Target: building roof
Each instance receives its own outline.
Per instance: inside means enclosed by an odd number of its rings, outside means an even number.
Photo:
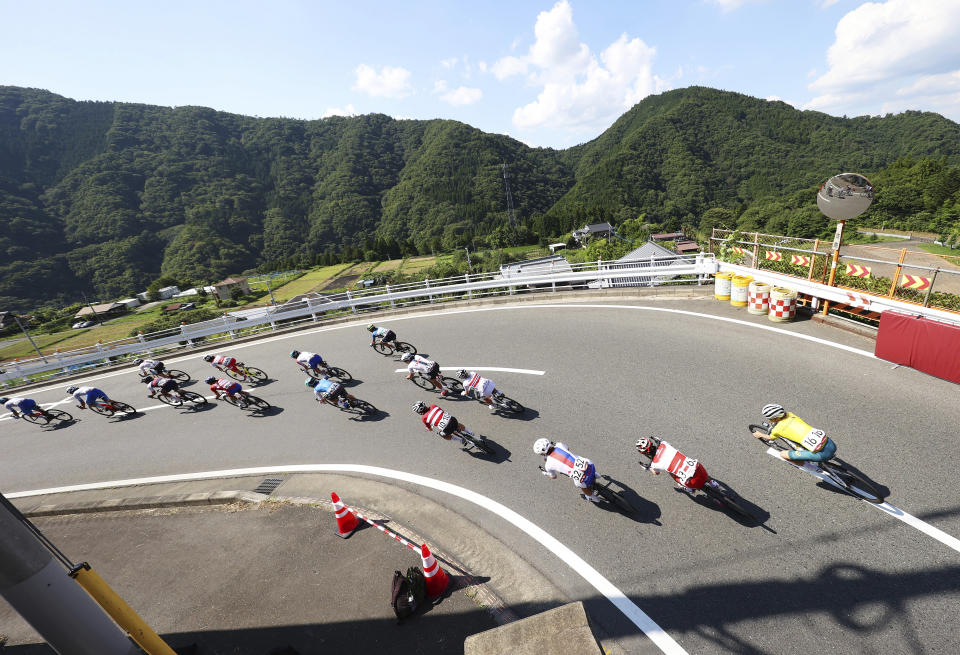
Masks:
[[[591,234],[601,232],[610,232],[614,230],[613,226],[607,222],[601,223],[588,225],[578,231],[582,233],[589,233]]]
[[[555,255],[536,259],[515,262],[500,267],[500,272],[503,277],[522,277],[534,275],[546,275],[551,273],[570,272],[572,269],[568,261],[563,257],[559,255]]]
[[[99,314],[103,313],[107,313],[114,310],[125,307],[122,303],[106,303],[94,305],[92,307],[88,305],[83,307],[76,313],[74,317],[77,318],[84,316],[92,315],[95,313]]]
[[[683,232],[674,232],[672,233],[662,233],[652,234],[649,238],[656,240],[673,240],[685,238]]]
[[[648,259],[651,257],[671,257],[676,256],[675,252],[651,241],[649,241],[617,260],[621,262],[642,259]]]
[[[245,283],[247,282],[247,277],[229,277],[213,285],[215,287]]]
[[[695,251],[699,251],[700,247],[698,243],[694,241],[684,241],[676,243],[676,252],[683,253]]]

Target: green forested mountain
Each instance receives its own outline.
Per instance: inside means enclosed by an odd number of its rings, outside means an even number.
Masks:
[[[170,108],[122,103],[76,102],[42,90],[0,86],[0,309],[26,308],[47,302],[73,300],[79,292],[106,297],[138,291],[162,273],[203,282],[270,262],[305,264],[346,258],[381,257],[474,245],[495,245],[557,236],[586,222],[637,218],[668,227],[716,222],[816,233],[824,229],[809,192],[831,174],[852,169],[876,177],[877,208],[891,224],[913,220],[949,228],[956,222],[960,176],[960,126],[935,114],[912,112],[881,118],[836,118],[728,92],[692,87],[649,97],[630,110],[596,140],[564,151],[529,147],[507,136],[487,134],[459,122],[395,120],[381,114],[310,121],[245,117],[197,107]],[[506,163],[519,230],[510,230],[502,168]],[[906,188],[936,179],[936,191]]]

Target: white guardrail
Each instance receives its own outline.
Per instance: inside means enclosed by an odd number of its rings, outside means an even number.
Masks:
[[[732,272],[832,302],[858,305],[878,313],[891,309],[953,323],[960,322],[958,314],[858,292],[853,292],[782,274],[718,261],[709,252],[671,257],[655,257],[634,261],[604,261],[569,265],[555,262],[546,264],[515,265],[501,273],[468,274],[447,278],[326,295],[317,294],[282,305],[238,311],[213,320],[96,345],[91,347],[13,362],[0,363],[0,386],[13,386],[92,368],[126,363],[136,355],[158,356],[177,349],[253,335],[262,332],[330,318],[391,308],[500,295],[513,295],[573,289],[593,289],[680,284],[704,284],[716,272]]]
[[[176,349],[256,334],[302,323],[317,322],[323,319],[384,309],[455,300],[582,288],[604,288],[624,286],[647,286],[682,283],[703,284],[716,269],[712,254],[699,253],[672,257],[653,257],[635,261],[600,261],[581,264],[520,262],[502,272],[460,275],[455,277],[379,287],[328,295],[312,294],[304,299],[276,306],[237,311],[217,319],[95,345],[90,347],[0,364],[0,386],[12,386],[104,366],[121,364],[132,359],[133,355],[161,355]]]

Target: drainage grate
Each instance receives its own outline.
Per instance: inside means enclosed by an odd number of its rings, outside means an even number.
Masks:
[[[260,485],[253,492],[269,495],[271,494],[281,485],[285,478],[267,478],[260,483]]]

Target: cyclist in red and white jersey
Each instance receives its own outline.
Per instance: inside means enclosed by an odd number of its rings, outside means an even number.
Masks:
[[[543,475],[555,479],[558,473],[569,476],[577,487],[583,490],[580,497],[598,504],[602,500],[593,488],[596,477],[595,465],[588,459],[574,455],[564,443],[560,442],[555,443],[542,437],[534,442],[533,449],[535,453],[545,458],[545,464],[541,467]]]
[[[492,380],[483,377],[477,372],[460,369],[457,373],[457,377],[462,380],[464,389],[460,396],[466,396],[472,391],[476,393],[482,402],[488,406],[491,412],[497,411],[497,407],[493,404],[492,395],[495,390],[495,385]]]
[[[411,353],[405,353],[401,358],[402,362],[407,363],[408,374],[405,379],[411,380],[416,373],[419,373],[433,384],[434,388],[441,390],[441,396],[447,396],[449,391],[443,383],[440,373],[440,368],[439,364],[420,355],[415,355]]]
[[[473,437],[474,433],[467,428],[454,417],[434,404],[429,406],[423,402],[417,402],[412,405],[412,410],[422,416],[422,421],[427,431],[435,431],[442,438],[449,441],[454,440],[466,446],[466,441],[454,432],[461,431]]]
[[[212,355],[208,354],[202,358],[220,371],[224,372],[228,370],[242,376],[246,373],[238,367],[243,364],[231,356]]]
[[[233,397],[238,394],[242,397],[245,402],[249,402],[249,393],[243,390],[240,383],[227,378],[217,378],[213,376],[209,376],[203,381],[210,386],[210,390],[214,393],[216,398],[219,399],[223,396]]]
[[[688,493],[700,489],[708,484],[714,487],[720,486],[709,477],[705,468],[698,460],[690,458],[681,453],[669,443],[653,437],[645,437],[638,440],[635,445],[638,452],[642,455],[651,459],[651,463],[644,468],[658,476],[661,471],[666,471],[675,481],[679,489]]]

